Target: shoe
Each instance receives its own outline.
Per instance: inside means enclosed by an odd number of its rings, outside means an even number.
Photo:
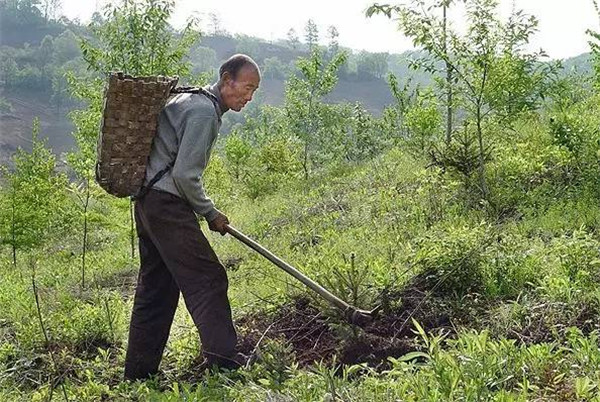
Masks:
[[[236,353],[235,355],[228,357],[211,354],[206,357],[205,358],[201,365],[201,368],[212,368],[229,370],[233,371],[246,366],[249,360],[247,356],[241,353]]]

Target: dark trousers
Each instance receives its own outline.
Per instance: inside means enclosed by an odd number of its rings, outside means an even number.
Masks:
[[[201,230],[194,212],[186,201],[174,195],[151,189],[144,198],[135,202],[135,213],[141,261],[130,326],[128,346],[125,363],[125,378],[133,380],[145,378],[156,373],[167,341],[181,290],[187,308],[199,332],[204,356],[210,364],[216,364],[235,355],[237,337],[232,320],[230,306],[227,294],[228,282],[225,270]]]

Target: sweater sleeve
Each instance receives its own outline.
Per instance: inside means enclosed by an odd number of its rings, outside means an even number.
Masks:
[[[211,199],[207,195],[203,186],[202,175],[208,163],[213,144],[218,133],[217,116],[203,116],[196,113],[190,113],[182,124],[182,134],[178,152],[172,172],[173,180],[178,191],[190,204],[196,213],[205,217],[208,222],[212,221],[219,213]]]

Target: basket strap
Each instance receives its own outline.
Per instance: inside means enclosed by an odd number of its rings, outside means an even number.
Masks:
[[[172,161],[164,168],[160,171],[149,181],[147,185],[141,187],[137,193],[132,198],[134,201],[143,198],[154,185],[170,170],[171,170],[174,165],[175,161]]]
[[[212,101],[215,108],[220,104],[216,96],[210,92],[201,87],[183,86],[172,88],[171,93],[174,94],[188,93],[197,94],[201,94],[206,96]]]
[[[133,201],[143,198],[148,192],[168,171],[172,169],[175,163],[177,156],[164,168],[160,171],[149,181],[147,185],[141,187],[137,193],[132,198]],[[217,109],[218,105],[218,100],[215,95],[209,92],[202,88],[198,87],[178,87],[171,90],[171,93],[179,94],[184,93],[201,94],[206,96],[213,102],[213,106]]]

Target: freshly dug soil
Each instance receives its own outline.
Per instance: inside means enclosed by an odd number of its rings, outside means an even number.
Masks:
[[[330,314],[326,314],[313,305],[308,298],[300,298],[282,306],[272,315],[261,315],[255,314],[242,317],[237,323],[240,333],[242,353],[251,354],[267,339],[280,340],[291,347],[298,363],[303,366],[318,362],[332,363],[335,355],[336,362],[346,364],[366,363],[375,369],[383,370],[389,367],[388,357],[398,358],[418,348],[411,318],[415,318],[427,331],[439,329],[451,331],[450,320],[445,307],[434,297],[428,296],[427,288],[431,285],[421,278],[417,277],[403,289],[387,296],[395,301],[396,308],[386,308],[375,321],[363,328],[355,327]]]

